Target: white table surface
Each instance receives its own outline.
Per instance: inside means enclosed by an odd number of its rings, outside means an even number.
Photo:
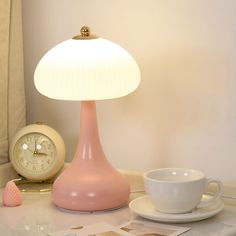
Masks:
[[[62,210],[58,208],[51,203],[51,193],[23,193],[23,205],[16,207],[8,207],[0,206],[0,236],[14,236],[18,235],[23,236],[37,236],[46,235],[45,232],[49,232],[71,228],[72,226],[76,226],[96,223],[101,222],[106,222],[117,226],[130,220],[135,218],[140,219],[129,210],[128,206],[122,208],[117,210],[103,212],[83,213]],[[177,224],[175,225],[186,227],[184,226],[191,227],[191,230],[183,234],[186,236],[196,236],[207,235],[211,236],[222,235],[229,235],[231,236],[236,235],[236,233],[229,233],[236,225],[236,206],[230,205],[226,205],[224,210],[220,213],[212,218],[198,222],[183,224]],[[2,188],[0,191],[0,196],[2,196]]]

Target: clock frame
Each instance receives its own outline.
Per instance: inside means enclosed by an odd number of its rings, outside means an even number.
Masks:
[[[40,182],[51,178],[57,174],[62,167],[64,163],[65,157],[65,146],[64,142],[62,138],[58,132],[52,128],[42,123],[37,123],[26,126],[17,132],[12,141],[10,147],[10,160],[16,172],[25,178],[29,180]]]

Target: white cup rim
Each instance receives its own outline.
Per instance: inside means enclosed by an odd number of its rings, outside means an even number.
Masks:
[[[154,182],[163,183],[173,184],[180,183],[193,182],[198,181],[205,178],[205,174],[201,171],[193,169],[187,168],[180,168],[170,167],[168,168],[159,168],[146,171],[143,175],[146,180]],[[155,172],[163,172],[165,171],[174,171],[172,172],[180,171],[184,172],[185,170],[186,174],[188,172],[197,173],[198,175],[198,177],[192,179],[178,180],[173,181],[169,180],[166,180],[149,177],[149,175]]]

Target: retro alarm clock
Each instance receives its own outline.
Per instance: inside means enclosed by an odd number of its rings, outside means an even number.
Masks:
[[[14,169],[15,169],[17,173],[26,179],[36,182],[41,182],[49,179],[56,175],[62,167],[64,163],[65,155],[65,146],[64,142],[62,138],[58,132],[52,128],[42,123],[38,122],[38,123],[29,125],[24,127],[16,133],[11,143],[10,148],[10,160]]]

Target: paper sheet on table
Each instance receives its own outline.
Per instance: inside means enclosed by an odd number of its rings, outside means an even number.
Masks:
[[[128,222],[127,222],[118,227],[116,227],[104,222],[89,225],[73,227],[73,229],[64,230],[50,233],[47,235],[54,236],[177,236],[191,229],[190,228],[173,226],[172,225],[162,224],[143,221],[133,220]]]
[[[132,236],[132,235],[118,228],[104,222],[102,222],[100,223],[82,226],[74,227],[74,229],[71,229],[53,232],[52,233],[48,233],[49,236],[122,236],[120,235],[128,236]]]

